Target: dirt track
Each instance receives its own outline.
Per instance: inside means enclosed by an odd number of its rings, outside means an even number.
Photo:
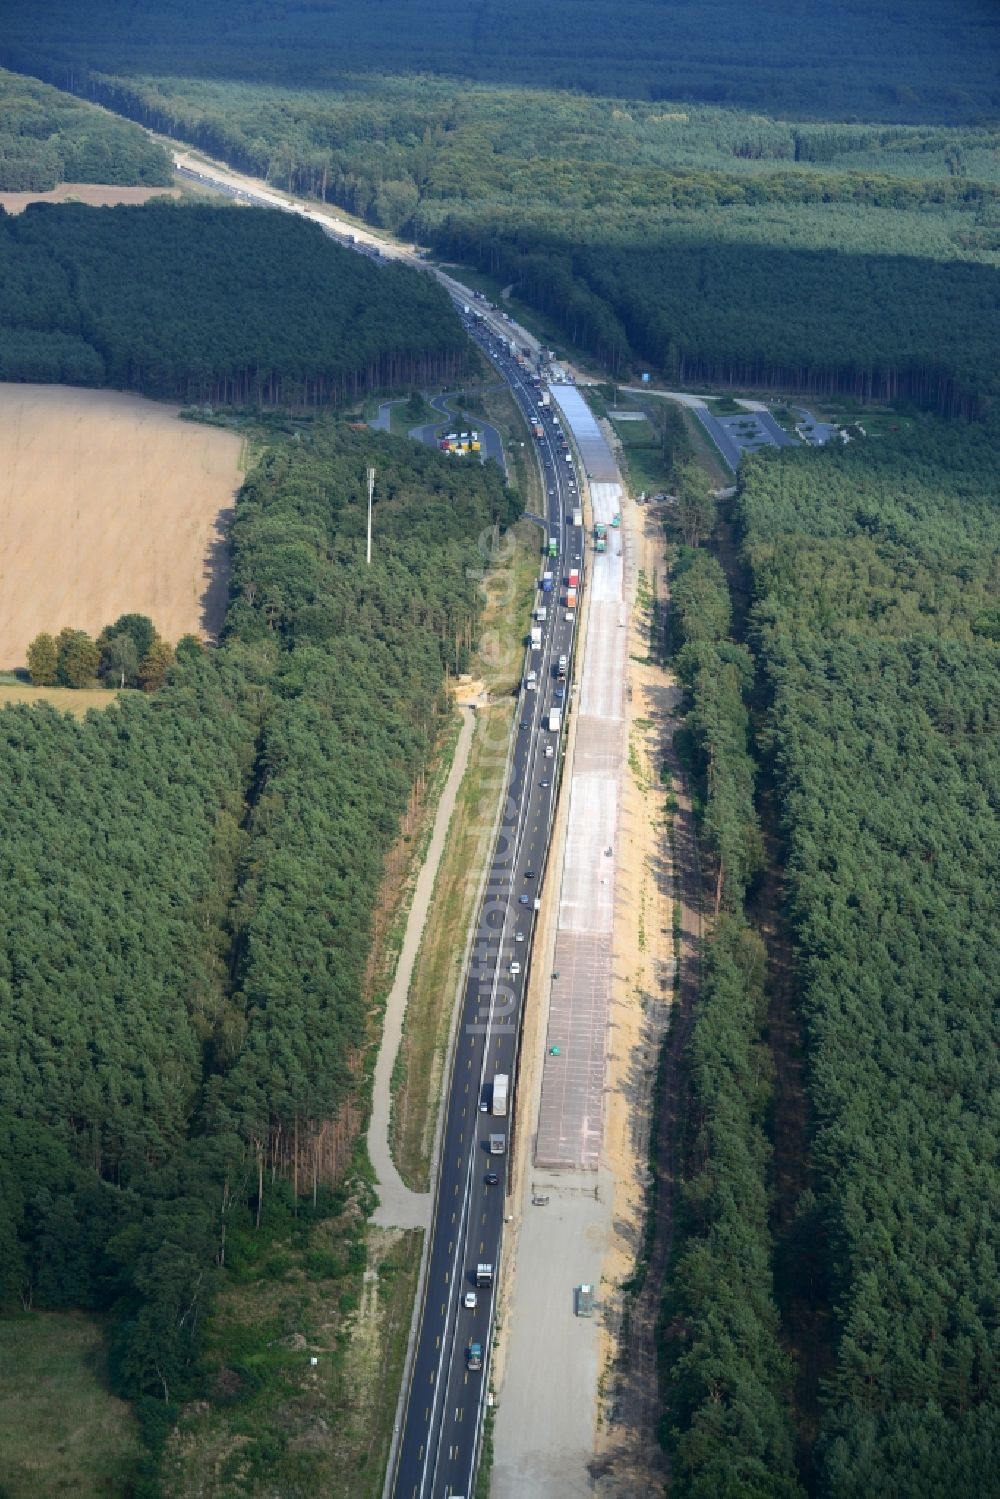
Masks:
[[[655,1330],[673,1230],[674,1149],[678,1061],[689,1031],[691,1010],[697,989],[701,924],[699,867],[690,800],[672,740],[679,721],[681,690],[660,663],[660,642],[649,633],[646,609],[634,613],[629,667],[630,775],[627,779],[620,847],[621,900],[632,919],[619,921],[605,1154],[615,1180],[615,1237],[601,1277],[611,1309],[602,1360],[609,1373],[591,1472],[595,1492],[616,1499],[639,1499],[662,1490],[667,1471],[656,1433],[661,1412]],[[661,518],[648,509],[638,514],[633,508],[639,565],[662,618],[668,599]],[[634,1274],[643,1239],[653,1095],[659,1086],[655,1234],[642,1288],[630,1305],[614,1292]],[[672,842],[663,815],[668,789],[660,783],[660,766],[669,766],[675,803]],[[678,1009],[663,1072],[656,1077],[656,1059],[664,1039],[672,1003]],[[681,906],[680,949],[675,958],[672,930],[674,900]],[[671,997],[675,962],[678,967],[678,989]]]
[[[29,641],[42,630],[56,633],[67,624],[94,634],[125,611],[149,614],[161,635],[173,642],[186,632],[213,636],[221,624],[226,602],[228,557],[224,539],[240,477],[241,440],[233,433],[177,420],[177,408],[125,394],[52,386],[0,385],[0,668],[23,666]]]

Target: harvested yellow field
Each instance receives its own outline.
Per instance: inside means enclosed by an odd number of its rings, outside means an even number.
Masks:
[[[20,682],[16,683],[0,683],[0,709],[9,704],[48,702],[59,711],[81,717],[91,708],[102,710],[114,703],[121,694],[116,691],[99,688],[76,689],[61,687],[42,687]]]
[[[43,630],[54,634],[67,625],[94,634],[125,612],[148,614],[160,634],[172,643],[189,631],[211,639],[221,626],[227,597],[228,559],[225,536],[240,478],[241,439],[234,433],[178,420],[178,408],[126,394],[51,386],[0,384],[0,669],[24,666],[28,643]]]
[[[142,204],[155,197],[167,196],[180,197],[180,189],[167,187],[115,186],[65,183],[47,192],[16,191],[0,192],[0,204],[10,214],[20,214],[29,204],[37,202],[48,203],[80,202],[95,206],[112,206],[120,203],[131,204]]]

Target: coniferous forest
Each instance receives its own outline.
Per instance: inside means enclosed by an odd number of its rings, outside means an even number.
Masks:
[[[515,519],[517,505],[494,466],[453,466],[435,452],[319,422],[270,446],[240,492],[233,534],[233,594],[221,647],[209,653],[187,640],[158,694],[129,697],[79,723],[46,707],[6,707],[0,715],[0,764],[3,781],[0,988],[0,1192],[0,1293],[6,1305],[107,1308],[115,1312],[114,1365],[119,1390],[173,1401],[192,1391],[212,1295],[225,1280],[226,1250],[252,1234],[271,1193],[307,1195],[321,1206],[344,1168],[361,1108],[368,1016],[362,988],[383,861],[445,712],[444,673],[461,669],[477,629],[476,542],[483,528]],[[365,568],[366,464],[378,464],[377,558]]]
[[[83,205],[34,205],[17,217],[0,215],[0,379],[114,386],[150,395],[225,404],[313,407],[342,402],[367,390],[450,376],[465,367],[468,344],[445,293],[428,276],[391,264],[380,266],[336,245],[316,226],[277,211],[155,204],[95,211]]]
[[[947,413],[975,414],[993,382],[1000,311],[1000,140],[994,120],[948,127],[929,123],[915,106],[907,124],[786,119],[739,110],[458,84],[446,78],[335,77],[325,89],[252,84],[225,77],[114,75],[93,70],[77,87],[138,122],[190,142],[275,186],[329,201],[494,278],[620,379],[649,368],[673,382],[784,388],[878,400],[905,399]]]
[[[998,1207],[997,1014],[1000,763],[997,706],[1000,678],[996,596],[1000,543],[995,444],[985,432],[933,427],[904,441],[751,463],[740,486],[739,513],[754,591],[751,634],[767,705],[763,744],[778,793],[805,1034],[824,1265],[838,1324],[835,1368],[828,1381],[819,1451],[824,1493],[837,1495],[989,1493],[1000,1444],[996,1386]]]
[[[161,5],[0,2],[0,58],[68,91],[19,84],[17,129],[0,130],[0,169],[34,187],[97,149],[72,94],[421,245],[513,293],[553,341],[593,356],[610,376],[905,405],[866,440],[745,460],[714,535],[715,503],[690,465],[673,473],[670,636],[687,712],[676,742],[695,806],[707,915],[700,988],[679,1065],[673,1235],[661,1306],[661,1434],[677,1499],[992,1499],[1000,1469],[996,977],[1000,969],[1000,512],[996,350],[1000,345],[1000,155],[997,9],[986,0],[853,0],[824,10],[810,0],[566,0],[413,6],[401,0],[165,0]],[[371,915],[387,850],[441,721],[443,673],[461,668],[477,628],[467,564],[474,535],[519,509],[497,476],[316,419],[267,447],[239,496],[227,630],[217,652],[184,640],[157,686],[79,724],[41,708],[0,714],[0,859],[0,1200],[0,1288],[8,1304],[108,1309],[117,1389],[169,1404],[202,1391],[205,1317],[275,1199],[325,1211],[362,1107]],[[291,215],[159,205],[140,210],[37,209],[0,223],[0,378],[104,384],[193,401],[312,409],[385,385],[445,379],[463,366],[467,346],[447,300],[430,279],[350,256]],[[363,569],[362,473],[373,455],[381,473],[376,566]],[[159,180],[128,136],[131,180]],[[792,1058],[798,1134],[786,1122]]]
[[[600,0],[551,0],[543,7],[526,0],[443,0],[418,8],[406,0],[373,0],[364,8],[346,0],[166,0],[148,7],[117,0],[90,0],[85,13],[71,0],[49,0],[43,10],[12,0],[1,0],[0,27],[5,63],[75,90],[91,71],[203,78],[251,78],[260,83],[328,85],[334,74],[414,73],[655,101],[681,99],[799,114],[896,119],[962,119],[996,113],[1000,98],[990,50],[996,41],[996,13],[989,0],[909,0],[902,25],[899,8],[885,0],[842,0],[837,7],[819,8],[807,0],[760,0],[750,9],[740,0],[632,0],[611,6]]]
[[[680,551],[674,577],[676,667],[691,702],[682,743],[698,800],[705,867],[714,878],[719,917],[706,946],[702,990],[686,1056],[679,1238],[663,1295],[663,1350],[667,1375],[664,1431],[679,1493],[797,1493],[793,1375],[779,1309],[803,1300],[829,1317],[825,1374],[813,1393],[821,1418],[808,1437],[810,1490],[828,1498],[991,1493],[1000,1432],[995,1386],[998,1228],[997,975],[1000,634],[996,597],[1000,549],[996,432],[926,421],[902,436],[809,453],[789,450],[753,458],[741,471],[734,511],[752,600],[742,641],[734,641],[724,572],[706,551]],[[778,1241],[770,1121],[773,1077],[764,947],[747,922],[746,900],[764,864],[756,791],[770,786],[778,810],[810,1118],[807,1182]]]

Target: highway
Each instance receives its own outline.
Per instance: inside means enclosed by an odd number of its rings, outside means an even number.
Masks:
[[[521,1016],[558,785],[562,734],[548,731],[549,709],[568,706],[576,622],[564,606],[569,566],[583,567],[584,533],[568,523],[580,502],[575,460],[564,440],[555,406],[544,406],[529,371],[510,348],[515,326],[499,317],[495,323],[466,288],[449,277],[432,271],[449,291],[469,334],[505,378],[526,420],[542,424],[543,436],[536,440],[548,507],[539,540],[539,572],[553,572],[553,592],[537,596],[547,609],[540,650],[526,651],[526,664],[537,671],[537,689],[520,693],[507,787],[466,980],[447,1093],[423,1299],[388,1493],[395,1499],[465,1499],[473,1493],[488,1387],[507,1193],[510,1138],[517,1101],[517,1066]],[[175,158],[175,169],[184,177],[248,203],[290,212],[317,221],[331,238],[377,260],[396,258],[428,270],[404,248],[374,245],[367,237],[268,188],[238,180],[216,168]],[[498,1072],[511,1078],[507,1117],[492,1117],[493,1078]],[[473,1342],[482,1348],[482,1368],[470,1369],[466,1352]],[[503,1132],[506,1139],[503,1155],[490,1154],[489,1135]],[[476,1286],[478,1264],[492,1265],[490,1284]],[[549,537],[557,538],[557,559],[545,561]],[[564,685],[559,683],[559,657],[568,657]],[[465,1306],[466,1293],[476,1290],[476,1306]]]
[[[487,321],[464,315],[467,330],[499,368],[528,420],[543,421],[544,435],[538,444],[548,495],[548,535],[559,538],[552,594],[538,596],[549,612],[542,628],[542,650],[530,652],[530,663],[538,673],[538,690],[521,692],[508,787],[465,988],[447,1100],[424,1297],[390,1493],[397,1499],[435,1499],[472,1494],[488,1385],[497,1282],[501,1259],[509,1155],[489,1155],[489,1135],[500,1131],[509,1136],[516,1103],[516,1072],[520,1022],[538,900],[545,872],[559,765],[559,735],[547,731],[549,709],[555,705],[559,656],[571,657],[576,620],[566,620],[565,581],[571,563],[582,567],[584,532],[567,524],[577,500],[575,463],[566,461],[550,407],[542,416],[537,388]],[[510,1111],[505,1119],[490,1114],[494,1074],[505,1073],[512,1079]],[[465,1293],[475,1289],[478,1264],[493,1265],[493,1284],[478,1287],[476,1308],[464,1306]],[[482,1347],[482,1370],[469,1369],[466,1350],[473,1341]]]

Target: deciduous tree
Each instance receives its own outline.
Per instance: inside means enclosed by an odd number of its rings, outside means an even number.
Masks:
[[[57,680],[59,661],[56,641],[50,633],[42,632],[29,645],[27,655],[28,668],[33,682],[39,685],[53,685]]]

